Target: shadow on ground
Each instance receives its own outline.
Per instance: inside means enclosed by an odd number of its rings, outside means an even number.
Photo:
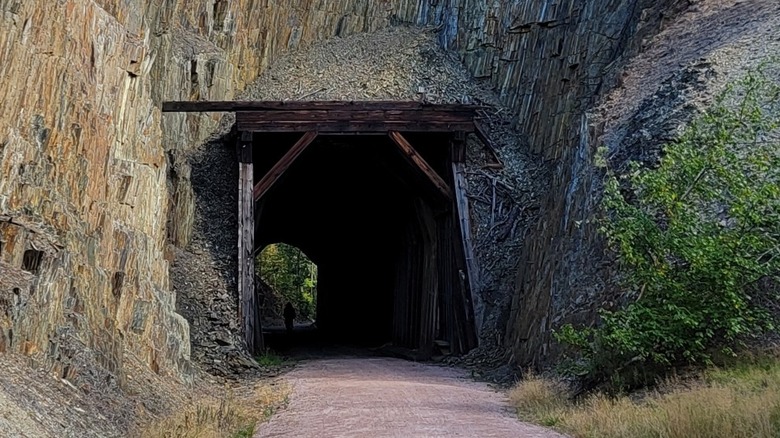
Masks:
[[[420,361],[416,350],[394,346],[389,343],[380,345],[369,343],[344,343],[326,335],[313,324],[296,325],[292,333],[288,334],[284,327],[270,326],[263,329],[265,344],[268,349],[291,359],[298,360],[306,360],[345,357],[390,357],[416,361]],[[446,357],[441,351],[437,351],[430,363],[440,362]]]

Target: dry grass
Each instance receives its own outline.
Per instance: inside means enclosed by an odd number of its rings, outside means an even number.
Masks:
[[[285,384],[276,384],[262,383],[252,388],[248,388],[241,391],[231,390],[221,397],[204,397],[186,408],[150,425],[138,434],[140,438],[250,438],[254,435],[255,427],[259,422],[267,420],[277,409],[286,404],[291,388]]]
[[[526,379],[517,384],[509,393],[511,403],[515,406],[522,417],[530,419],[546,426],[554,426],[560,422],[560,417],[567,409],[569,405],[565,386],[561,383],[534,375],[530,375]]]
[[[625,396],[614,399],[601,395],[594,395],[579,403],[570,402],[560,384],[538,377],[532,377],[521,382],[511,391],[510,397],[522,419],[553,427],[575,437],[621,438],[642,437],[685,438],[737,438],[744,437],[767,438],[780,436],[780,362],[776,359],[771,362],[757,363],[729,369],[717,369],[706,372],[701,381],[687,387],[679,383],[670,383],[663,393],[654,393],[637,402]]]

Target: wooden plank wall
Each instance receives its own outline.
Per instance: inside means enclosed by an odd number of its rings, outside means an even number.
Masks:
[[[392,341],[394,345],[404,347],[413,348],[410,336],[411,321],[409,319],[413,284],[412,280],[414,276],[411,271],[413,268],[413,255],[415,250],[413,247],[415,239],[414,231],[410,226],[405,229],[404,245],[396,265],[396,270],[394,290],[394,299]]]
[[[438,311],[437,332],[437,338],[449,342],[451,353],[458,354],[464,351],[457,339],[457,334],[456,316],[453,310],[453,296],[456,292],[457,288],[452,237],[455,231],[453,227],[452,215],[445,215],[437,217],[437,251],[441,262],[438,269],[439,281],[439,298],[437,304]]]
[[[422,269],[419,290],[419,324],[418,347],[421,358],[428,358],[432,355],[437,325],[437,301],[440,293],[438,272],[440,265],[447,262],[438,259],[438,235],[436,231],[437,226],[430,205],[419,198],[416,205],[418,225],[421,232],[422,241],[420,267]]]
[[[433,353],[436,340],[446,341],[449,345],[451,354],[461,354],[477,346],[477,341],[467,259],[460,222],[462,218],[454,199],[447,204],[437,197],[437,202],[427,199],[417,198],[414,205],[414,220],[407,224],[404,248],[397,264],[394,310],[393,344],[417,350],[417,359],[428,359]],[[458,160],[458,154],[448,157],[442,177],[452,187],[455,183],[454,160]]]
[[[418,350],[417,358],[423,360],[431,357],[435,338],[437,334],[437,302],[440,295],[438,262],[437,257],[439,236],[436,231],[437,226],[427,201],[419,198],[414,201],[414,219],[406,224],[405,243],[397,265],[396,283],[394,301],[393,343],[398,346]]]

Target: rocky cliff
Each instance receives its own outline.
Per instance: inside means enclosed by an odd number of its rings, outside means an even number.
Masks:
[[[599,248],[588,221],[594,210],[590,195],[595,189],[587,165],[593,147],[584,113],[610,84],[623,58],[639,50],[644,38],[658,31],[666,16],[689,4],[684,0],[575,0],[507,1],[347,0],[331,1],[217,0],[206,2],[175,0],[60,0],[55,2],[0,0],[0,251],[0,352],[22,352],[52,367],[59,375],[77,381],[85,365],[74,361],[75,351],[88,348],[97,363],[122,382],[128,357],[159,373],[187,380],[191,374],[188,324],[176,311],[168,268],[175,252],[168,245],[187,247],[192,237],[194,203],[189,164],[178,158],[204,141],[219,123],[216,115],[160,115],[162,100],[231,99],[281,53],[317,40],[375,30],[396,23],[412,23],[438,26],[442,48],[457,51],[473,75],[493,85],[506,105],[517,112],[517,123],[527,134],[531,148],[555,167],[554,181],[538,224],[525,232],[522,254],[518,254],[519,284],[511,311],[505,297],[488,311],[498,315],[485,321],[508,321],[507,342],[522,363],[542,362],[548,358],[549,331],[554,323],[569,318],[590,319],[600,281],[588,261]]]
[[[353,2],[216,0],[212,2],[67,0],[54,2],[2,0],[0,9],[0,196],[0,352],[21,352],[51,366],[56,373],[73,380],[86,371],[71,358],[79,348],[91,350],[100,366],[122,381],[124,361],[131,356],[155,371],[188,380],[190,373],[190,347],[187,322],[174,311],[176,298],[170,289],[168,240],[185,247],[191,231],[193,205],[187,166],[174,160],[175,152],[196,146],[215,128],[218,119],[207,116],[161,116],[159,105],[165,99],[230,99],[280,52],[319,39],[358,32],[368,32],[388,24],[411,7],[398,1],[371,1]]]
[[[552,168],[553,180],[543,198],[543,205],[537,222],[524,231],[521,248],[516,256],[517,278],[514,294],[496,294],[496,304],[484,320],[497,322],[503,331],[500,343],[509,348],[511,356],[522,365],[549,365],[555,354],[551,350],[550,330],[564,322],[592,322],[606,292],[606,273],[601,269],[603,249],[595,231],[593,220],[598,200],[598,178],[592,172],[592,154],[596,147],[591,135],[593,128],[585,116],[599,98],[616,84],[616,76],[627,59],[642,50],[652,36],[693,2],[685,0],[505,1],[477,2],[463,0],[451,2],[431,2],[421,6],[420,15],[441,28],[440,41],[444,48],[457,51],[474,76],[489,82],[507,105],[515,111],[517,125],[526,133],[531,151],[541,155]]]

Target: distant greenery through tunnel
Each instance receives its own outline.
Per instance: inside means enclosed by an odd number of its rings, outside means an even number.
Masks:
[[[296,321],[303,322],[316,320],[317,298],[317,266],[299,249],[293,246],[282,243],[267,245],[259,254],[256,259],[256,274],[259,279],[258,284],[258,289],[261,306],[261,314],[265,324],[280,325],[283,320],[284,307],[289,302],[294,306],[296,313]]]

